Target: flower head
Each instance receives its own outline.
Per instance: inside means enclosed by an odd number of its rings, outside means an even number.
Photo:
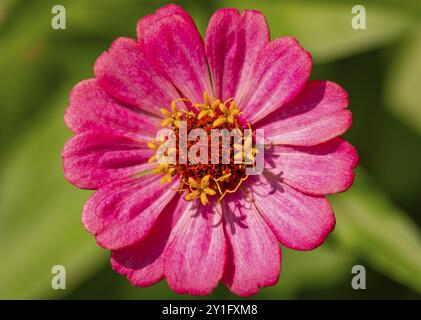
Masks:
[[[76,134],[66,144],[62,153],[66,178],[77,187],[97,190],[83,208],[83,224],[94,235],[99,245],[111,251],[111,264],[115,271],[126,276],[135,286],[149,286],[165,278],[171,288],[178,293],[209,294],[221,281],[233,292],[241,296],[255,294],[261,287],[273,285],[278,281],[281,263],[281,250],[279,244],[298,250],[310,250],[322,244],[335,225],[334,215],[325,195],[347,190],[352,183],[358,158],[354,148],[339,137],[352,125],[347,93],[338,85],[329,81],[309,81],[312,64],[310,56],[293,37],[284,37],[271,41],[265,18],[260,12],[247,10],[241,13],[233,9],[219,9],[211,18],[203,41],[191,17],[178,5],[168,5],[138,21],[137,40],[119,38],[97,60],[94,68],[95,78],[83,81],[73,88],[65,118],[66,124]],[[249,169],[254,169],[261,155],[265,167],[260,175],[251,175]],[[164,129],[171,131],[174,138],[164,138],[157,133]],[[259,147],[259,131],[264,130],[264,147]],[[219,143],[225,132],[230,132],[225,145]],[[159,159],[172,154],[175,161]],[[217,139],[213,139],[214,132],[223,134]]]

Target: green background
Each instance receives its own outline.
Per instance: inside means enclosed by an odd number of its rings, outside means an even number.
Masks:
[[[421,292],[421,1],[361,1],[367,12],[367,30],[352,30],[351,25],[353,1],[178,1],[195,19],[203,34],[210,15],[219,7],[235,7],[261,10],[267,17],[273,38],[284,35],[294,35],[315,59],[312,79],[327,79],[338,82],[349,92],[351,101],[350,108],[354,115],[353,128],[344,136],[357,147],[361,158],[354,186],[348,192],[330,197],[337,216],[337,227],[324,246],[310,252],[283,251],[283,269],[277,286],[264,289],[253,298],[268,299],[301,298],[341,298],[374,299],[381,298],[420,299]],[[116,274],[110,269],[108,253],[97,246],[92,236],[85,231],[81,223],[81,208],[91,192],[76,189],[62,178],[61,148],[71,134],[62,122],[71,87],[80,80],[94,76],[92,68],[96,58],[119,36],[135,37],[136,20],[167,3],[159,0],[104,0],[16,1],[0,0],[0,299],[86,298],[133,299],[166,298],[192,298],[173,294],[164,281],[149,288],[133,288],[124,277]],[[367,272],[367,290],[353,290],[351,286],[351,267],[357,264],[365,265]],[[56,4],[63,4],[67,11],[67,30],[51,29],[51,7]],[[67,272],[67,290],[51,289],[51,267],[57,264],[65,265]],[[209,298],[236,298],[221,285]]]

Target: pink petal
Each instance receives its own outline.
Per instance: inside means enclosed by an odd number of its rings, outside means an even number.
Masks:
[[[155,223],[160,214],[171,200],[176,194],[173,189],[177,188],[179,183],[179,179],[174,178],[173,183],[169,184],[160,185],[161,175],[148,174],[139,178],[128,179],[107,185],[95,192],[84,206],[82,220],[87,230],[96,236],[97,243],[107,249],[111,249],[115,250],[130,246],[146,237]]]
[[[339,137],[322,144],[308,147],[304,146],[269,146],[265,152],[265,168],[272,173],[279,176],[282,181],[296,189],[305,193],[316,195],[322,195],[345,191],[351,186],[354,176],[353,170],[357,164],[358,160],[358,156],[354,147]]]
[[[228,250],[227,261],[223,278],[224,284],[234,293],[241,296],[248,296],[257,293],[261,287],[274,285],[278,281],[280,272],[281,262],[281,251],[277,240],[259,213],[255,209],[251,203],[247,203],[241,195],[234,194],[225,198],[224,222],[225,232],[228,242]]]
[[[167,4],[157,10],[154,14],[150,14],[143,17],[138,21],[137,28],[137,34],[139,39],[142,39],[144,35],[144,30],[148,29],[150,25],[162,18],[166,16],[176,15],[175,14],[183,16],[183,18],[187,20],[191,23],[195,23],[194,22],[190,15],[181,7],[175,4]]]
[[[81,133],[86,131],[109,130],[117,131],[127,136],[130,136],[136,139],[145,139],[149,141],[155,137],[157,131],[160,127],[160,119],[133,111],[125,107],[119,103],[110,96],[100,87],[95,79],[89,79],[78,83],[72,90],[70,97],[70,104],[66,111],[65,117],[65,121],[68,127],[75,133]]]
[[[259,11],[246,10],[241,14],[235,9],[221,9],[216,11],[210,20],[208,26],[206,33],[205,46],[213,82],[215,96],[224,100],[234,97],[237,91],[237,98],[244,94],[242,84],[247,83],[251,75],[252,62],[263,48],[269,43],[269,30],[264,16]]]
[[[241,109],[244,113],[244,119],[254,123],[293,100],[303,89],[309,78],[312,66],[312,60],[310,54],[304,50],[294,38],[290,37],[282,37],[268,44],[258,55],[251,71],[252,75],[252,80],[240,85],[246,94],[242,99],[237,98]],[[252,63],[252,61],[247,61],[244,63]]]
[[[94,69],[96,77],[99,83],[107,92],[118,100],[147,112],[160,116],[159,108],[169,106],[172,100],[177,99],[179,96],[174,87],[166,80],[156,72],[154,68],[146,58],[144,46],[140,43],[132,39],[126,38],[119,38],[113,42],[109,50],[103,53],[96,61]]]
[[[174,291],[181,294],[186,293],[197,295],[203,295],[210,294],[222,277],[225,260],[226,248],[222,225],[220,225],[221,216],[220,209],[220,205],[216,207],[210,205],[191,208],[185,211],[172,233],[170,242],[165,252],[165,263],[164,261],[165,274],[168,284]]]
[[[124,179],[150,169],[157,164],[147,164],[147,160],[154,155],[154,151],[150,150],[147,146],[145,142],[140,142],[124,136],[116,134],[110,131],[95,132],[87,131],[70,139],[65,145],[62,154],[64,166],[65,177],[73,184],[79,188],[92,189],[97,189],[113,181]]]
[[[250,181],[249,197],[253,199],[257,208],[280,242],[287,247],[297,250],[310,250],[320,245],[333,229],[335,225],[335,218],[332,210],[327,200],[323,197],[312,196],[304,194],[275,179],[261,175],[252,177]]]
[[[111,262],[113,269],[119,273],[127,276],[128,280],[135,286],[149,286],[158,282],[164,278],[164,263],[163,254],[169,238],[172,229],[181,215],[191,203],[185,201],[176,195],[168,206],[164,209],[153,228],[145,239],[129,247],[118,250],[112,251]]]
[[[340,135],[350,128],[352,121],[352,116],[350,111],[346,109],[349,101],[346,91],[337,84],[329,81],[311,81],[297,98],[288,105],[280,109],[254,126],[264,129],[265,138],[270,142],[276,144],[286,144],[307,146],[322,143]]]
[[[203,92],[206,91],[212,95],[212,89],[207,64],[205,52],[202,39],[193,21],[185,11],[179,7],[177,9],[174,5],[169,8],[158,10],[155,17],[149,16],[139,22],[138,27],[138,37],[140,42],[144,43],[149,58],[163,75],[187,98],[193,102],[199,102],[203,101]]]

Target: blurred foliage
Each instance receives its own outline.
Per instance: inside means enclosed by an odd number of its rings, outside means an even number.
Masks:
[[[356,54],[377,47],[394,40],[405,32],[415,19],[410,11],[397,11],[390,7],[369,2],[365,7],[369,17],[367,24],[367,29],[362,32],[356,32],[351,27],[351,9],[354,4],[344,1],[308,1],[304,2],[294,1],[255,1],[245,1],[240,4],[236,1],[223,1],[229,6],[242,9],[251,8],[257,8],[264,12],[269,24],[272,38],[276,38],[283,35],[292,35],[298,39],[305,48],[309,51],[316,62],[326,62]]]
[[[353,191],[333,198],[333,209],[338,212],[337,221],[338,226],[335,236],[344,247],[357,253],[374,268],[389,275],[394,279],[421,293],[421,279],[420,275],[421,265],[421,235],[411,219],[373,186],[362,171],[358,169]]]
[[[209,0],[205,1],[176,1],[189,11],[203,34],[211,14],[220,7],[235,7],[261,10],[267,17],[273,38],[284,35],[294,35],[314,57],[313,79],[328,79],[338,82],[349,92],[354,120],[353,129],[345,135],[358,149],[361,159],[355,185],[345,193],[330,197],[337,216],[337,226],[325,245],[311,252],[296,252],[285,248],[281,278],[276,286],[264,289],[253,298],[269,299],[290,298],[421,298],[421,198],[421,89],[421,3],[416,0],[361,1],[367,12],[367,30],[354,31],[351,27],[353,1],[256,1]],[[95,60],[115,38],[122,36],[135,37],[135,25],[139,18],[154,11],[167,2],[154,0],[61,0],[67,11],[67,30],[57,32],[51,28],[51,9],[55,1],[0,0],[0,146],[2,151],[0,159],[0,250],[2,258],[0,266],[0,298],[105,298],[109,299],[198,298],[177,295],[170,291],[164,281],[149,288],[135,288],[124,278],[111,270],[106,252],[99,248],[80,222],[81,209],[90,192],[76,189],[66,182],[62,174],[61,148],[71,134],[64,126],[63,117],[71,87],[80,80],[93,76],[92,68]],[[367,291],[353,291],[350,285],[352,267],[355,263],[367,266]],[[66,265],[67,274],[67,291],[51,290],[51,267],[56,264]],[[221,285],[210,298],[236,298]]]
[[[85,277],[95,271],[106,256],[81,226],[80,215],[74,213],[79,212],[88,196],[87,192],[78,192],[63,179],[60,153],[62,148],[62,144],[69,135],[67,131],[63,130],[62,109],[55,107],[67,99],[68,87],[51,100],[51,112],[44,114],[34,126],[23,133],[22,141],[3,159],[7,164],[1,172],[0,179],[0,249],[2,256],[0,279],[0,297],[15,298],[32,298],[51,294],[51,269],[53,265],[60,264],[65,265],[69,276],[72,280],[68,282],[69,289],[75,289]]]
[[[390,109],[394,116],[398,118],[419,134],[421,134],[421,107],[420,109],[421,93],[420,87],[421,81],[421,22],[414,26],[414,30],[407,37],[404,44],[399,49],[398,56],[393,63],[388,74],[384,102]]]

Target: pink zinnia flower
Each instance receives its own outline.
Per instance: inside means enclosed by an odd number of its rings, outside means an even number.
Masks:
[[[265,18],[260,12],[247,10],[241,13],[234,9],[218,9],[209,22],[204,43],[191,17],[178,5],[168,5],[141,19],[137,27],[137,40],[119,38],[98,59],[94,67],[95,78],[83,81],[73,88],[65,118],[66,124],[76,135],[66,143],[63,152],[65,177],[78,188],[97,189],[83,209],[83,224],[95,237],[99,245],[111,251],[111,263],[114,270],[126,276],[134,286],[149,286],[165,278],[171,288],[177,293],[208,294],[222,281],[231,291],[240,296],[255,294],[261,287],[273,285],[278,281],[281,264],[280,244],[298,250],[310,250],[320,245],[335,226],[334,215],[325,195],[343,191],[351,186],[358,157],[354,148],[340,137],[351,125],[351,112],[347,110],[348,96],[344,89],[330,81],[309,81],[312,64],[311,57],[293,37],[284,37],[271,41]],[[180,121],[186,121],[189,131],[196,128],[261,129],[265,129],[264,174],[246,176],[246,165],[230,164],[187,165],[177,162],[173,164],[157,164],[155,152],[164,141],[156,140],[156,134],[164,125],[179,134]],[[247,142],[253,146],[249,159],[257,155],[254,140]]]

